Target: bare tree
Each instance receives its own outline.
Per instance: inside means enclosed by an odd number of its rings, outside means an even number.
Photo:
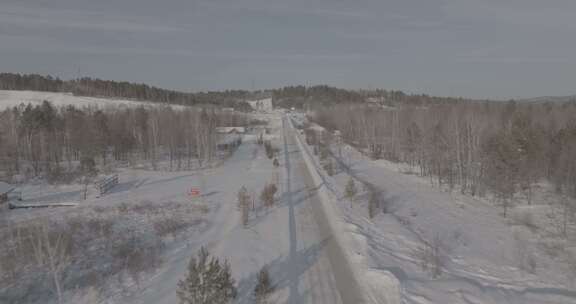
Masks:
[[[447,257],[448,251],[446,244],[442,241],[438,235],[430,242],[430,241],[423,240],[422,246],[414,251],[414,256],[420,261],[422,269],[430,274],[434,278],[435,278],[441,275],[443,271]]]
[[[238,207],[240,210],[242,218],[242,223],[244,227],[247,227],[249,222],[250,212],[250,207],[252,199],[251,200],[250,194],[249,194],[247,189],[243,186],[238,192],[237,197],[238,203]]]
[[[260,199],[266,207],[270,207],[274,205],[275,195],[277,191],[277,186],[273,183],[266,185],[263,189],[260,196]]]
[[[58,299],[58,303],[63,303],[63,291],[62,282],[63,272],[71,260],[71,240],[69,235],[60,230],[51,230],[46,222],[43,222],[34,227],[34,233],[30,236],[30,240],[33,250],[35,259],[38,265],[45,268],[51,274],[54,285],[54,289]]]

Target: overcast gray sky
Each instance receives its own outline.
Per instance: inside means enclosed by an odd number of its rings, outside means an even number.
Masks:
[[[326,84],[349,88],[383,88],[438,95],[502,98],[576,94],[576,1],[571,0],[207,0],[0,0],[0,71],[49,74],[67,78],[85,75],[109,79],[143,82],[163,87],[189,91],[233,88],[250,89],[254,81],[257,89],[296,84]]]

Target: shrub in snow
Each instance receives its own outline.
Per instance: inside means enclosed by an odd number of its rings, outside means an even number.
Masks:
[[[245,228],[246,227],[247,227],[249,221],[249,217],[250,207],[251,198],[246,188],[242,187],[239,191],[237,195],[238,197],[238,206],[242,214],[242,222]]]
[[[433,278],[437,278],[442,274],[445,263],[447,257],[448,249],[444,242],[443,243],[439,236],[436,236],[431,242],[424,240],[422,245],[413,252],[414,257],[420,262],[420,265],[424,271],[428,272]]]
[[[271,142],[270,141],[266,141],[264,145],[266,154],[269,159],[273,159],[275,154],[277,150],[273,147]]]
[[[238,207],[241,210],[244,205],[248,205],[250,201],[250,195],[248,194],[248,190],[244,186],[238,191],[237,195]]]
[[[532,231],[536,231],[538,228],[536,221],[532,212],[528,210],[523,210],[523,211],[515,213],[512,214],[512,219],[514,224],[519,225],[521,225],[531,230]]]
[[[345,189],[345,194],[346,198],[351,199],[357,194],[357,190],[356,185],[353,178],[351,177],[350,177]]]
[[[230,303],[236,296],[237,292],[234,280],[232,277],[229,263],[225,260],[222,264],[218,259],[211,257],[207,249],[202,247],[197,257],[192,257],[189,263],[187,276],[178,282],[177,294],[180,304],[223,304]]]
[[[260,271],[257,278],[257,284],[254,291],[255,300],[257,304],[266,304],[269,296],[273,292],[274,288],[272,284],[269,273],[265,265]]]
[[[534,274],[536,273],[537,264],[536,259],[533,253],[530,249],[530,245],[529,240],[530,236],[525,233],[520,232],[522,231],[517,231],[514,235],[515,240],[516,252],[517,256],[515,257],[519,268],[527,272]]]
[[[272,183],[265,186],[261,193],[260,198],[264,205],[268,207],[272,206],[274,203],[274,198],[277,191],[277,189],[276,185]]]
[[[371,190],[368,205],[368,209],[369,217],[372,218],[377,214],[378,210],[380,207],[380,195],[377,191],[373,190]]]
[[[334,174],[334,167],[332,162],[329,158],[323,165],[323,167],[326,172],[329,176],[333,176]]]
[[[328,157],[329,153],[328,148],[324,146],[319,146],[320,156],[319,155],[320,159],[320,160],[324,160]]]
[[[142,234],[132,231],[118,237],[117,243],[112,246],[111,254],[114,259],[114,269],[124,270],[134,282],[139,283],[140,275],[146,272],[151,272],[157,269],[162,263],[162,259],[161,255],[164,248],[164,244],[161,240],[153,241],[149,241],[147,235]]]

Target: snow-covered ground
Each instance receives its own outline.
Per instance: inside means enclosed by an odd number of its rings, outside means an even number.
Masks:
[[[385,161],[372,161],[347,145],[342,150],[341,162],[351,170],[336,170],[337,174],[329,177],[321,167],[319,159],[308,150],[313,165],[330,191],[332,202],[343,217],[345,234],[344,238],[352,252],[369,293],[376,302],[429,304],[436,303],[555,303],[559,304],[576,303],[575,267],[568,262],[569,248],[561,248],[569,245],[553,234],[552,227],[532,227],[520,217],[514,218],[514,214],[523,210],[515,210],[509,220],[502,217],[500,208],[489,201],[444,191],[430,184],[429,180],[415,175],[400,173],[406,169],[396,170],[397,166]],[[380,213],[372,219],[368,216],[367,193],[359,182],[367,182],[375,186],[382,194],[383,202],[387,205],[388,213]],[[442,274],[435,277],[430,273],[431,265],[424,262],[429,248],[438,248]],[[344,190],[351,176],[355,177],[358,193],[352,202],[344,197]],[[541,204],[534,203],[533,209],[544,208]],[[333,147],[334,155],[338,156],[337,148]]]
[[[260,115],[268,120],[271,133],[266,136],[279,151],[280,166],[276,168],[266,154],[263,146],[256,143],[257,135],[246,135],[243,143],[233,155],[217,167],[200,171],[167,172],[126,168],[119,170],[120,183],[101,198],[94,193],[89,194],[87,200],[83,200],[83,186],[78,184],[55,186],[42,183],[25,185],[24,202],[79,202],[78,207],[6,210],[0,211],[0,220],[5,223],[23,223],[45,217],[66,218],[125,208],[149,207],[151,205],[174,206],[191,205],[191,218],[196,224],[168,243],[161,267],[140,278],[138,282],[125,281],[121,283],[108,282],[99,298],[81,291],[74,298],[69,292],[66,297],[67,303],[127,303],[156,304],[177,303],[176,290],[177,282],[184,277],[189,259],[204,245],[217,257],[228,259],[239,290],[235,303],[253,303],[252,297],[257,275],[263,265],[267,265],[276,288],[272,297],[273,303],[357,303],[346,299],[358,297],[358,290],[351,284],[349,270],[341,265],[334,256],[334,238],[330,229],[318,219],[319,197],[292,134],[283,128],[282,118],[279,113]],[[251,195],[256,197],[256,211],[252,211],[248,227],[243,226],[237,204],[237,192],[244,185]],[[279,189],[274,207],[269,208],[259,207],[258,199],[264,185],[271,182],[278,183]],[[132,228],[147,226],[151,216],[127,213],[119,218]],[[202,198],[192,199],[188,193],[191,188],[199,188],[203,194]],[[53,297],[42,302],[55,302]]]
[[[0,223],[21,223],[43,217],[66,218],[125,209],[149,208],[153,205],[179,210],[194,223],[167,244],[162,265],[136,282],[123,281],[121,286],[108,282],[97,302],[81,297],[66,297],[68,303],[145,304],[177,303],[176,284],[184,277],[189,259],[204,245],[217,257],[228,259],[240,292],[235,303],[253,303],[252,294],[258,271],[266,264],[276,288],[272,298],[273,303],[408,303],[421,304],[444,303],[468,304],[509,303],[576,303],[575,272],[565,260],[569,248],[556,248],[566,244],[551,236],[552,231],[528,226],[522,217],[504,219],[499,208],[488,201],[448,192],[430,185],[428,180],[406,172],[406,168],[384,161],[372,161],[351,147],[345,146],[339,159],[349,170],[336,169],[336,175],[328,176],[302,135],[277,111],[258,116],[269,121],[267,139],[279,150],[279,167],[275,167],[255,134],[244,135],[244,142],[231,157],[209,169],[173,172],[126,168],[118,169],[120,183],[103,197],[91,192],[83,201],[83,185],[77,184],[55,186],[29,183],[23,186],[25,203],[48,202],[77,202],[79,206],[42,209],[0,210]],[[379,212],[373,219],[368,216],[367,194],[360,182],[368,182],[380,191],[388,213]],[[243,186],[257,199],[247,227],[243,226],[237,204],[237,192]],[[136,212],[116,215],[131,228],[146,227],[159,216]],[[257,202],[264,184],[277,183],[279,189],[274,206],[266,209]],[[424,263],[434,244],[438,245],[441,274],[431,275],[432,262]],[[352,202],[344,197],[344,188],[351,175],[355,178],[358,193]],[[190,198],[190,188],[199,188],[203,197]],[[532,210],[543,207],[535,202]],[[340,155],[334,146],[334,155]]]
[[[274,168],[271,160],[267,158],[262,147],[247,139],[233,158],[212,174],[214,180],[207,179],[208,183],[219,189],[221,209],[212,221],[211,228],[201,236],[190,240],[189,246],[173,253],[168,259],[166,268],[161,271],[139,291],[132,295],[120,298],[109,303],[124,303],[159,304],[176,302],[175,288],[177,281],[184,276],[188,260],[202,245],[207,246],[212,253],[230,261],[233,273],[238,283],[239,293],[236,303],[253,303],[252,292],[256,282],[256,276],[261,267],[267,265],[276,289],[272,297],[273,303],[342,303],[332,269],[333,265],[329,256],[331,237],[330,232],[322,229],[315,219],[312,207],[316,202],[315,189],[308,185],[307,173],[297,148],[290,138],[282,137],[281,121],[279,115],[270,115],[273,134],[277,137],[272,143],[280,149],[280,168]],[[279,194],[274,207],[267,209],[258,208],[252,215],[247,229],[242,226],[239,212],[236,207],[236,192],[244,185],[252,195],[258,195],[264,184],[276,181],[276,175],[280,181]]]
[[[70,93],[61,93],[34,91],[22,91],[0,90],[0,111],[9,108],[23,104],[39,105],[44,101],[49,101],[55,106],[62,106],[73,105],[79,107],[89,107],[104,108],[110,106],[122,106],[126,107],[149,106],[157,106],[161,104],[144,101],[90,97],[75,96]],[[182,109],[184,106],[174,105],[170,105],[175,109]]]

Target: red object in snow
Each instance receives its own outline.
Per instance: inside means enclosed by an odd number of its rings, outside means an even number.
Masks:
[[[189,195],[192,196],[199,196],[200,194],[200,190],[196,188],[192,188],[189,192]]]

